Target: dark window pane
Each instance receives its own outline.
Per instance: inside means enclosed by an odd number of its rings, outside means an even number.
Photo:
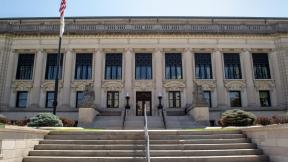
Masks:
[[[46,68],[45,79],[49,80],[53,80],[57,77],[56,76],[57,60],[58,54],[48,54],[47,57]],[[59,79],[63,78],[62,77],[63,61],[63,54],[61,54],[59,70]]]
[[[138,80],[147,80],[152,79],[152,54],[146,53],[139,53],[135,54],[135,79]]]
[[[84,97],[84,92],[82,91],[77,91],[76,94],[76,108],[79,108],[79,105],[81,105],[83,101]]]
[[[17,94],[16,103],[16,107],[21,108],[26,108],[27,106],[28,92],[26,91],[18,91]]]
[[[180,91],[170,91],[168,94],[168,101],[169,101],[168,103],[170,108],[180,108],[181,106],[181,95]]]
[[[228,79],[240,79],[242,78],[241,73],[240,57],[239,54],[231,53],[233,54],[224,54],[224,64],[225,78]]]
[[[195,56],[195,70],[196,78],[199,79],[212,79],[212,72],[211,55],[208,53],[196,53]]]
[[[269,91],[259,91],[259,94],[261,107],[270,107],[271,106],[270,93]]]
[[[75,75],[75,79],[78,80],[87,80],[92,78],[92,54],[88,53],[86,54],[77,54],[76,57]]]
[[[16,75],[16,79],[21,80],[31,80],[33,75],[34,56],[34,54],[19,54],[18,61],[18,63]]]
[[[108,91],[107,94],[107,108],[119,108],[119,92],[117,91]]]
[[[182,55],[179,53],[166,53],[165,56],[165,70],[166,70],[165,74],[166,74],[165,78],[168,79],[181,79],[183,78],[182,66]]]
[[[254,73],[255,79],[271,79],[270,72],[268,56],[268,54],[263,53],[261,54],[252,54],[253,59]]]
[[[209,107],[212,107],[212,105],[211,92],[209,91],[204,91],[204,97],[206,101],[209,105]]]
[[[108,53],[107,55],[106,53],[105,66],[105,79],[108,80],[121,80],[122,78],[122,54],[120,53]]]
[[[231,91],[229,92],[230,100],[230,106],[233,107],[241,107],[242,106],[241,103],[241,95],[240,91]]]
[[[54,91],[48,91],[46,94],[46,108],[53,108],[54,96]]]

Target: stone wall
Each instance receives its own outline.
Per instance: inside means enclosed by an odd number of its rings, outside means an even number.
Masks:
[[[252,143],[253,142],[257,144],[259,148],[263,149],[264,153],[269,156],[272,162],[287,162],[288,160],[288,124],[284,124],[286,125],[277,125],[262,127],[251,128],[247,128],[243,129],[243,131],[248,137],[252,139]]]
[[[29,151],[33,150],[34,146],[38,144],[40,139],[41,141],[44,137],[49,131],[39,130],[34,129],[30,128],[11,126],[5,126],[4,128],[0,128],[0,162],[22,162],[23,157],[27,156],[29,152]]]

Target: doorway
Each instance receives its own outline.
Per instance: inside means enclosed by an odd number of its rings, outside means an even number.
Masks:
[[[152,116],[151,105],[152,107],[151,98],[151,92],[136,92],[136,116],[144,116],[144,106],[146,105],[147,116]]]

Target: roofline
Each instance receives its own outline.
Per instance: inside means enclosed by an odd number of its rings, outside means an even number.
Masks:
[[[227,20],[231,19],[256,20],[288,20],[288,17],[236,17],[218,16],[78,16],[74,17],[65,17],[65,19],[109,19],[222,19]],[[0,20],[44,20],[56,20],[60,18],[58,17],[12,17],[10,18],[6,17],[4,18],[0,18]]]

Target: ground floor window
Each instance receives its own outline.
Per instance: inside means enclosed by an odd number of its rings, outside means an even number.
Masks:
[[[79,108],[80,104],[81,105],[84,98],[84,92],[82,91],[77,91],[76,94],[76,108]]]
[[[16,103],[16,107],[21,108],[26,108],[27,106],[28,92],[26,91],[18,91],[17,94]]]
[[[229,92],[230,100],[230,106],[233,107],[241,107],[242,106],[241,103],[241,92],[239,91],[231,91]]]
[[[169,94],[168,98],[169,100],[169,107],[172,108],[180,108],[181,106],[181,95],[180,91],[170,91]]]
[[[46,94],[46,102],[45,107],[48,108],[53,108],[54,96],[54,91],[48,91]]]
[[[211,95],[211,91],[204,91],[204,98],[208,104],[210,108],[211,106],[212,108],[212,102]]]
[[[119,92],[117,91],[108,91],[107,94],[107,108],[119,108]]]
[[[271,106],[270,93],[269,91],[259,91],[260,103],[261,107],[270,107]]]

